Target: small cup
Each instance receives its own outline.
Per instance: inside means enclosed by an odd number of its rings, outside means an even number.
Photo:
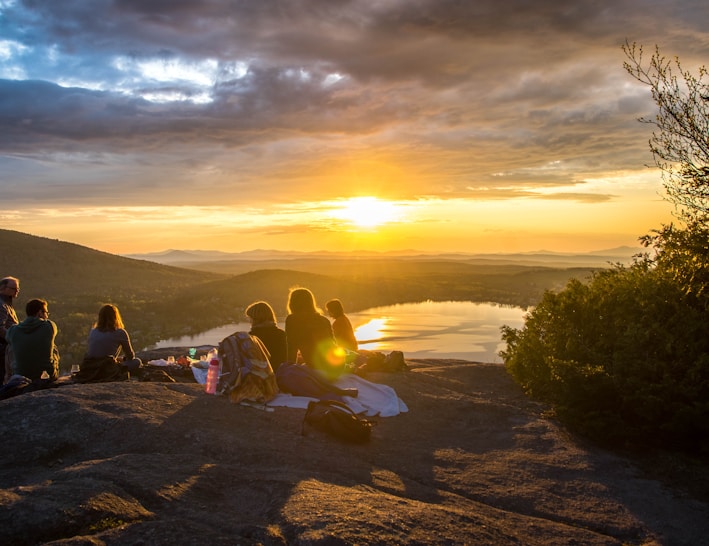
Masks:
[[[174,364],[175,362],[175,357],[171,355],[167,357],[167,363],[170,364]]]
[[[71,367],[71,375],[74,375],[80,372],[80,366],[77,364],[73,364]]]

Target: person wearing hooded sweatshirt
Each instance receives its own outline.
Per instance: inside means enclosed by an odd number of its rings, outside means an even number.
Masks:
[[[39,381],[42,377],[43,372],[46,372],[50,381],[55,381],[59,374],[59,356],[55,343],[57,328],[54,322],[48,320],[49,314],[46,300],[32,299],[26,305],[27,318],[20,323],[10,327],[7,331],[6,337],[13,351],[14,356],[13,373],[17,375],[21,375],[35,382]]]

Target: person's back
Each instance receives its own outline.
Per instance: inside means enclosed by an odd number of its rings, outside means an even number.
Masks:
[[[285,328],[287,340],[287,356],[288,362],[296,362],[299,351],[304,362],[311,367],[322,369],[327,368],[327,359],[328,353],[335,344],[335,340],[330,322],[325,316],[318,312],[313,295],[307,288],[295,288],[289,295],[288,309],[290,314],[286,317]]]
[[[285,331],[274,325],[270,326],[253,326],[249,332],[260,339],[266,347],[269,352],[269,360],[273,369],[276,370],[280,364],[287,360],[287,343]]]
[[[249,333],[259,338],[265,346],[269,353],[269,361],[273,370],[277,370],[278,366],[287,360],[287,343],[285,331],[277,326],[275,313],[270,305],[264,301],[259,301],[249,305],[245,311],[246,316],[250,318],[252,326]]]
[[[111,304],[105,304],[100,308],[97,320],[89,334],[87,352],[85,358],[90,359],[103,358],[107,356],[119,357],[122,352],[124,358],[122,365],[130,371],[138,370],[142,366],[142,361],[136,357],[127,331],[124,327],[120,312],[116,306]]]
[[[121,328],[120,329],[103,331],[93,327],[89,333],[87,355],[90,358],[94,358],[103,357],[108,355],[119,356],[122,351],[125,355],[129,360],[135,356],[126,330]]]
[[[349,319],[344,313],[343,306],[339,300],[334,299],[327,302],[326,307],[329,313],[334,319],[332,324],[332,328],[337,344],[343,348],[352,351],[358,351],[358,342],[355,336],[353,328]]]
[[[56,325],[48,319],[47,301],[34,299],[29,301],[26,307],[27,318],[20,323],[9,328],[6,336],[14,354],[13,373],[26,377],[33,381],[39,381],[44,371],[48,374],[48,379],[53,381],[57,379],[59,374],[59,356],[55,344],[57,329]]]
[[[286,319],[286,330],[288,353],[288,362],[296,362],[298,350],[305,364],[318,368],[325,354],[335,343],[330,321],[322,315],[317,313],[309,313],[307,314],[291,314]]]

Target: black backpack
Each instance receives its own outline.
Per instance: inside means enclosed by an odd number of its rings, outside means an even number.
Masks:
[[[306,424],[341,441],[349,443],[367,443],[371,437],[371,428],[375,423],[354,413],[346,404],[335,400],[319,400],[309,402],[303,421],[301,433],[306,435]]]

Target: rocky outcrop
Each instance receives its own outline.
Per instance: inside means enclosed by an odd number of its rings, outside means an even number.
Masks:
[[[4,441],[0,475],[0,532],[4,544],[416,544],[605,544],[699,544],[709,536],[709,507],[705,501],[643,472],[633,460],[583,444],[546,416],[546,408],[527,399],[500,366],[457,361],[409,361],[410,373],[372,375],[369,379],[391,385],[410,409],[407,413],[379,420],[369,445],[348,446],[311,432],[301,435],[302,410],[281,407],[270,413],[231,404],[226,398],[206,395],[199,384],[130,382],[65,386],[26,394],[0,402],[0,433]]]

